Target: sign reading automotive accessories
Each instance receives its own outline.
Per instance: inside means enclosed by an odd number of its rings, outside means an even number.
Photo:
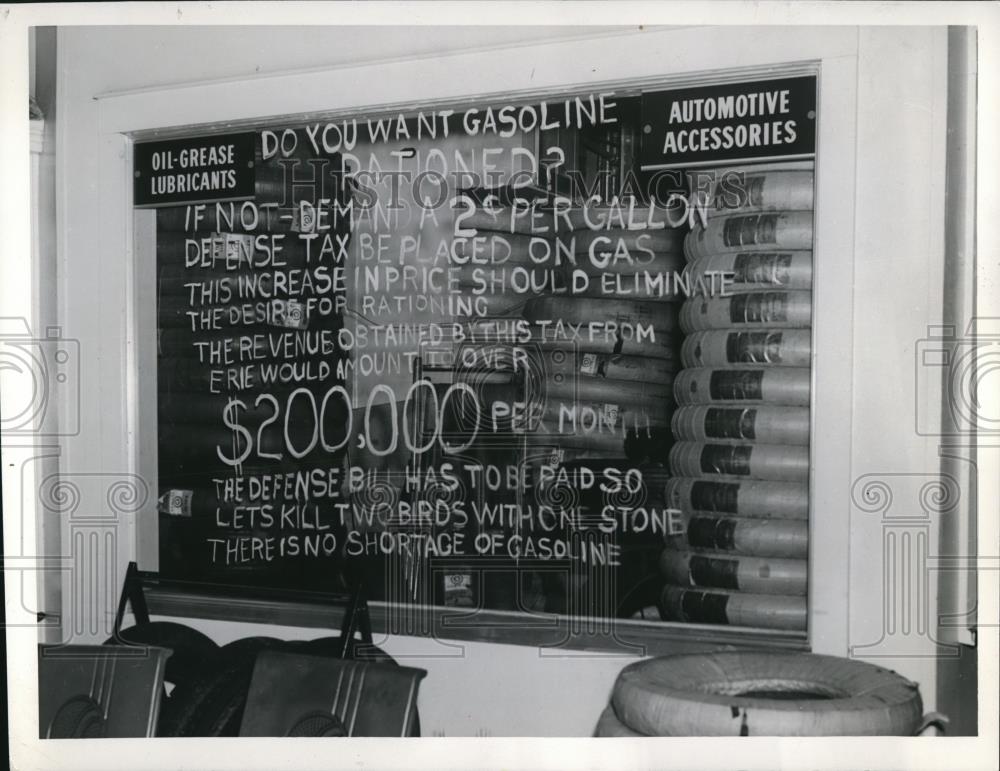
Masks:
[[[647,170],[740,161],[809,158],[815,153],[816,117],[816,77],[808,76],[713,86],[707,86],[646,93],[642,98],[643,133],[641,155],[642,168]]]
[[[255,172],[254,167],[254,133],[242,133],[136,144],[134,155],[134,205],[139,207],[173,206],[178,204],[247,199],[254,197]]]

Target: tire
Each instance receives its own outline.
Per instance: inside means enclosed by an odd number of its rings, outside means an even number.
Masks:
[[[667,462],[674,439],[669,428],[654,428],[647,431],[630,432],[625,439],[625,458],[634,463],[648,463],[663,464]]]
[[[810,370],[806,368],[776,367],[748,367],[736,369],[693,368],[681,370],[673,382],[673,393],[678,405],[721,404],[734,401],[808,408],[810,403]]]
[[[672,358],[668,349],[662,349],[662,355],[654,357],[582,351],[573,344],[558,346],[553,344],[537,345],[532,343],[522,346],[507,342],[499,343],[485,343],[463,344],[454,351],[456,375],[472,382],[484,375],[502,375],[508,383],[512,376],[524,372],[541,377],[571,379],[582,377],[592,377],[639,383],[671,383],[680,367],[680,357],[675,354]]]
[[[684,251],[690,261],[709,255],[748,251],[811,250],[813,243],[813,211],[794,211],[788,212],[738,214],[727,214],[709,219],[707,227],[699,227],[689,232],[684,242]]]
[[[586,283],[578,268],[567,280],[572,287],[569,297],[585,301],[592,299],[626,299],[636,301],[676,304],[682,303],[687,297],[682,278],[675,279],[670,275],[655,273],[648,275],[644,272],[620,275],[600,272],[586,275]]]
[[[544,220],[540,221],[531,216],[529,211],[522,209],[516,212],[509,206],[502,205],[497,202],[492,202],[489,206],[478,205],[473,209],[461,208],[457,210],[463,213],[460,220],[455,223],[465,230],[476,230],[479,237],[497,234],[505,237],[515,234],[531,237],[533,229],[547,226],[543,224]]]
[[[452,243],[452,254],[447,267],[513,268],[517,266],[551,268],[556,267],[555,250],[551,237],[544,235],[490,231],[474,238],[455,238]]]
[[[456,372],[455,381],[468,384],[474,388],[487,385],[509,385],[514,381],[511,373],[500,370],[488,371],[468,369]]]
[[[681,361],[683,367],[727,367],[732,365],[751,364],[796,367],[809,367],[811,362],[811,329],[761,329],[752,331],[717,330],[694,332],[687,336],[681,345]]]
[[[634,731],[620,721],[615,713],[612,705],[608,703],[608,706],[603,710],[599,719],[593,735],[598,738],[631,738],[644,736],[644,735]]]
[[[726,404],[715,406],[692,405],[679,408],[672,417],[671,427],[677,440],[698,441],[724,440],[753,441],[769,444],[788,444],[805,446],[809,445],[810,415],[808,407],[774,406],[767,404]]]
[[[759,329],[763,328],[802,329],[811,328],[812,308],[812,292],[797,290],[783,291],[761,291],[711,297],[697,297],[686,300],[681,307],[679,318],[680,327],[686,333],[717,329]]]
[[[780,652],[722,652],[672,656],[637,662],[622,670],[614,687],[612,701],[616,713],[631,730],[654,736],[809,736],[912,735],[921,723],[922,704],[918,686],[889,670],[865,662],[815,654]]]
[[[643,555],[643,569],[652,570],[623,593],[618,601],[615,614],[617,618],[655,620],[661,622],[662,618],[657,604],[662,590],[663,582],[655,569]]]
[[[590,434],[526,434],[525,439],[526,450],[524,462],[530,465],[550,465],[557,466],[577,460],[592,459],[625,459],[625,437],[618,432],[595,432]]]
[[[463,343],[455,347],[453,368],[459,373],[466,376],[474,374],[499,372],[510,376],[520,368],[526,368],[534,364],[533,357],[526,352],[522,359],[515,344],[504,342],[492,342],[490,343]],[[471,361],[469,358],[471,350]]]
[[[663,550],[660,560],[661,573],[668,582],[674,585],[737,591],[747,593],[805,596],[807,587],[807,560],[745,556],[712,551],[704,552],[693,552],[668,548]]]
[[[664,497],[667,504],[689,514],[699,513],[736,515],[742,517],[806,520],[808,516],[808,485],[800,483],[776,482],[752,480],[731,480],[696,478],[684,478],[676,475],[665,483]]]
[[[471,340],[481,343],[505,343],[509,345],[536,346],[545,355],[552,355],[558,350],[569,356],[578,351],[584,353],[619,354],[678,360],[681,343],[680,334],[665,334],[657,332],[655,336],[638,339],[636,335],[608,334],[599,333],[591,337],[583,327],[578,335],[566,325],[553,325],[546,327],[525,322],[516,322],[499,331],[495,327],[495,321],[474,321],[466,326],[464,330]],[[182,341],[168,336],[166,341],[172,351],[182,352]],[[161,338],[160,349],[164,350],[164,342]],[[524,325],[515,328],[518,323]]]
[[[648,463],[661,463],[666,460],[672,441],[669,427],[653,428],[647,430],[629,431],[625,434],[597,433],[579,435],[529,434],[525,436],[526,452],[522,462],[532,468],[547,466],[561,467],[579,462],[590,463],[621,461],[635,464]]]
[[[576,204],[569,207],[556,206],[554,210],[555,233],[565,239],[567,231],[582,231],[607,230],[618,231],[638,231],[676,228],[683,220],[687,207],[678,204],[670,206],[656,205],[651,206],[631,203],[617,203],[609,205],[587,202],[582,205]]]
[[[762,480],[807,483],[809,474],[809,458],[807,449],[799,446],[755,444],[710,443],[679,441],[670,448],[669,466],[672,473],[679,477],[695,477],[703,475],[758,479]]]
[[[653,301],[641,301],[599,298],[574,298],[561,296],[557,297],[534,297],[524,307],[524,318],[532,322],[561,320],[568,324],[581,324],[585,326],[591,323],[616,323],[618,327],[629,326],[635,329],[640,325],[651,327],[658,337],[660,333],[674,334],[679,328],[678,320],[679,304]]]
[[[770,557],[805,560],[808,555],[808,524],[804,521],[707,516],[687,516],[685,533],[674,538],[678,548],[702,549],[753,557]]]
[[[162,735],[176,737],[237,736],[257,655],[263,650],[284,645],[283,641],[267,637],[252,637],[239,640],[222,647],[219,652],[221,664],[211,675],[175,690],[170,702],[161,713]]]
[[[455,318],[469,318],[473,319],[498,316],[503,317],[518,317],[529,299],[536,296],[530,293],[521,295],[500,293],[489,293],[475,294],[469,287],[460,288],[459,292],[449,294],[444,296],[446,303],[450,298],[451,306],[446,305],[446,317],[449,306]]]
[[[574,378],[565,378],[560,382],[554,377],[545,382],[545,395],[550,399],[572,400],[637,406],[648,405],[651,411],[669,410],[668,417],[674,400],[673,377],[664,377],[661,382],[647,382],[623,380],[612,380],[607,378],[582,375]]]
[[[646,339],[639,341],[633,338],[628,340],[613,337],[609,339],[599,336],[592,340],[583,335],[580,340],[550,342],[540,342],[539,347],[544,355],[551,356],[557,351],[561,351],[567,356],[577,356],[581,357],[591,354],[602,356],[614,356],[619,355],[649,358],[666,361],[679,369],[680,355],[680,338],[657,333],[655,339]]]
[[[812,251],[788,251],[784,252],[746,252],[702,257],[689,264],[688,273],[693,286],[700,277],[706,286],[712,287],[712,276],[706,276],[706,272],[725,273],[729,275],[725,285],[728,292],[739,292],[769,290],[812,290]]]
[[[620,448],[595,448],[563,446],[558,443],[558,438],[536,439],[529,436],[523,459],[524,466],[530,469],[532,474],[537,475],[540,467],[548,467],[559,468],[579,462],[595,462],[613,460],[625,460],[624,442]]]
[[[479,412],[470,406],[462,410],[463,405],[455,399],[458,409],[447,412],[445,424],[448,431],[470,431],[477,428],[485,434],[513,431],[553,438],[569,437],[572,443],[611,439],[624,440],[627,433],[643,433],[660,428],[669,429],[673,408],[667,388],[668,399],[643,398],[641,387],[646,386],[650,392],[664,391],[651,384],[606,381],[587,377],[588,383],[579,383],[579,395],[573,383],[551,388],[547,395],[519,392],[518,387],[493,384],[476,384]],[[513,410],[506,406],[512,403],[518,406]]]
[[[600,258],[593,261],[584,255],[577,256],[577,265],[566,265],[570,273],[578,271],[594,277],[610,274],[630,277],[634,275],[681,272],[687,264],[680,247],[671,251],[659,252],[652,255],[645,253],[633,254],[630,259]]]
[[[575,379],[585,377],[604,378],[617,381],[660,384],[671,384],[679,368],[679,360],[625,355],[577,352],[568,348],[563,355],[549,355],[544,362],[549,378],[561,375],[564,378]]]
[[[518,265],[486,266],[471,264],[451,268],[451,276],[455,278],[458,286],[463,291],[475,296],[477,291],[504,295],[510,297],[522,296],[526,298],[534,295],[568,291],[569,283],[562,270],[543,265]]]
[[[522,368],[530,368],[534,362],[529,359],[515,361],[513,347],[505,344],[464,346],[461,352],[457,350],[453,352],[454,360],[454,380],[469,385],[473,390],[492,385],[513,387],[515,374]],[[472,361],[463,357],[469,356],[471,351]]]
[[[644,433],[647,428],[668,428],[670,424],[669,411],[654,404],[631,403],[623,404],[582,400],[560,400],[548,400],[541,412],[537,426],[529,426],[556,436],[565,434],[587,436],[597,433],[609,433],[623,436],[625,432]]]
[[[756,171],[750,167],[727,169],[728,174],[721,179],[714,189],[709,213],[709,217],[768,211],[812,211],[814,202],[814,172],[804,170]]]
[[[105,641],[105,645],[155,646],[169,649],[173,652],[166,661],[164,679],[176,687],[204,676],[217,666],[220,647],[204,634],[184,625],[170,622],[151,622],[123,629],[117,638],[112,637]]]
[[[666,585],[661,593],[659,607],[664,620],[672,621],[773,629],[804,632],[806,628],[806,600],[805,596],[759,595],[721,590],[710,590]]]
[[[688,295],[682,272],[684,266],[670,263],[661,263],[665,269],[657,270],[654,262],[650,267],[627,271],[601,270],[588,264],[566,269],[566,285],[570,287],[570,296],[575,299],[609,299],[664,303],[682,303]],[[678,257],[677,261],[683,264],[683,258]]]
[[[644,269],[641,263],[655,261],[650,253],[671,253],[682,256],[686,231],[682,228],[660,228],[658,229],[630,230],[620,229],[581,230],[573,234],[578,264],[586,263],[590,266],[599,269],[604,264],[610,265],[612,270],[620,272],[627,267],[628,272]],[[603,253],[608,253],[608,257],[601,257]]]

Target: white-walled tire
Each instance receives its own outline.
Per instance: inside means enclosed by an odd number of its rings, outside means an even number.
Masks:
[[[913,735],[921,725],[922,705],[918,685],[889,670],[857,660],[803,653],[775,652],[722,652],[673,656],[636,662],[623,669],[615,684],[612,699],[616,715],[633,730],[653,736],[810,736]]]

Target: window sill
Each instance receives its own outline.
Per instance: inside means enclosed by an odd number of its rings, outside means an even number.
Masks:
[[[434,606],[418,607],[370,601],[369,611],[375,642],[381,635],[427,637],[443,640],[531,646],[556,651],[586,651],[617,655],[651,656],[703,651],[707,649],[770,648],[785,650],[809,650],[807,638],[802,634],[768,630],[625,619],[597,620],[573,616]],[[151,615],[207,619],[339,631],[343,608],[308,602],[240,597],[183,591],[148,585],[145,594]]]

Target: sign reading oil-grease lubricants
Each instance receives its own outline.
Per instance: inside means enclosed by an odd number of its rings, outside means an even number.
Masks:
[[[184,203],[201,203],[253,198],[255,181],[254,146],[255,138],[253,132],[153,142],[137,143],[134,152],[134,203],[136,207],[172,206]]]
[[[815,153],[816,119],[816,76],[806,76],[679,89],[647,93],[642,96],[642,137],[641,162],[643,170],[765,159],[809,158]]]

